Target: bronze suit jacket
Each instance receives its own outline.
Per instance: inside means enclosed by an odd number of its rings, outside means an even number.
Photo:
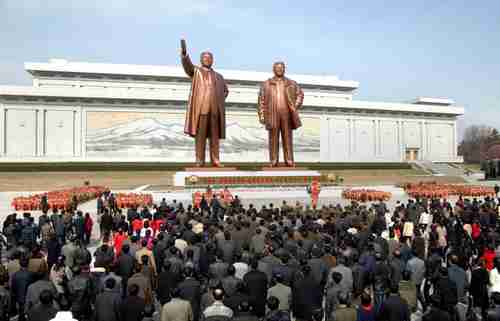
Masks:
[[[188,55],[182,57],[182,64],[186,73],[192,80],[184,131],[188,135],[195,137],[197,133],[199,119],[202,112],[208,106],[215,105],[219,113],[219,123],[220,133],[219,138],[224,139],[225,137],[225,111],[224,102],[228,94],[228,90],[224,78],[218,73],[214,71],[215,77],[215,84],[209,84],[206,76],[207,70],[202,67],[194,66],[191,61]],[[207,95],[206,90],[210,90],[213,94],[211,95]]]
[[[258,102],[258,112],[264,116],[265,124],[267,130],[273,129],[277,127],[277,122],[279,109],[277,104],[277,100],[276,82],[274,78],[270,78],[262,84],[259,95]],[[297,110],[302,106],[304,95],[302,90],[294,80],[284,78],[286,91],[288,107],[291,108],[295,107],[295,111],[291,115],[291,125],[292,129],[296,129],[302,126]]]

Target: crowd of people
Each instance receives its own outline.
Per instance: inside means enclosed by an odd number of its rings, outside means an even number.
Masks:
[[[71,211],[46,211],[36,219],[29,213],[9,215],[3,223],[4,259],[0,269],[0,307],[1,321],[17,315],[19,321],[78,320],[117,321],[137,321],[157,318],[163,321],[291,321],[380,321],[438,320],[443,321],[500,320],[500,232],[498,202],[495,198],[473,199],[460,198],[453,202],[443,199],[421,199],[398,202],[391,210],[382,200],[369,205],[352,202],[347,205],[308,206],[283,202],[277,206],[270,204],[259,209],[252,205],[244,206],[236,196],[228,206],[222,206],[218,199],[202,200],[199,207],[164,201],[151,207],[118,209],[110,192],[100,196],[96,213],[83,213],[76,208]]]

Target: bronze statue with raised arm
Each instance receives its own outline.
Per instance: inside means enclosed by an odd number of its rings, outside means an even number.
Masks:
[[[189,98],[184,130],[185,134],[189,135],[195,139],[196,157],[196,165],[200,167],[205,165],[205,160],[206,140],[210,139],[210,156],[211,164],[215,167],[221,167],[219,155],[219,140],[225,138],[225,100],[228,94],[228,90],[224,78],[212,69],[213,59],[212,53],[208,52],[201,52],[200,59],[201,66],[194,66],[187,52],[186,43],[182,38],[181,43],[181,59],[183,67],[186,73],[191,79],[191,89]]]
[[[258,102],[258,113],[260,122],[265,125],[269,139],[269,154],[271,167],[275,167],[279,166],[279,138],[281,137],[283,147],[284,161],[286,166],[291,167],[295,166],[293,154],[293,138],[292,131],[302,126],[298,112],[298,110],[302,105],[304,95],[302,90],[295,81],[285,77],[285,64],[282,62],[274,62],[273,67],[274,77],[269,79],[262,84],[259,95]]]

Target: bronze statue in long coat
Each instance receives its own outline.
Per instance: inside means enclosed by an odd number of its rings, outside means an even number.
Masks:
[[[181,40],[181,59],[183,67],[186,73],[192,79],[184,130],[185,134],[195,138],[196,152],[196,165],[201,167],[205,165],[205,158],[206,140],[210,139],[210,156],[211,162],[214,167],[220,167],[219,148],[219,140],[225,138],[225,100],[228,94],[227,86],[223,77],[212,69],[213,59],[213,55],[209,52],[203,52],[200,56],[201,66],[194,66],[187,52],[185,40]]]

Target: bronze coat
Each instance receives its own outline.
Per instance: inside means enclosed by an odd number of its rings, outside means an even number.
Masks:
[[[278,90],[275,90],[276,82],[274,78],[270,78],[262,84],[259,95],[258,102],[258,112],[264,116],[265,125],[267,130],[278,128],[278,114],[279,110],[276,95]],[[287,101],[289,109],[291,108],[295,108],[295,112],[291,113],[291,128],[296,129],[302,126],[298,113],[298,109],[302,106],[304,95],[302,90],[295,81],[285,78],[285,89],[287,96]]]
[[[219,115],[219,128],[220,132],[219,139],[225,139],[225,126],[226,122],[225,117],[225,111],[224,102],[228,94],[228,90],[223,76],[213,70],[215,77],[215,84],[214,93],[216,94],[207,98],[205,94],[206,87],[203,83],[207,81],[205,76],[203,75],[207,73],[207,69],[193,65],[188,55],[181,57],[183,67],[187,75],[192,79],[192,83],[189,97],[187,114],[186,115],[184,132],[192,137],[196,137],[199,120],[203,107],[212,103],[217,107]]]

